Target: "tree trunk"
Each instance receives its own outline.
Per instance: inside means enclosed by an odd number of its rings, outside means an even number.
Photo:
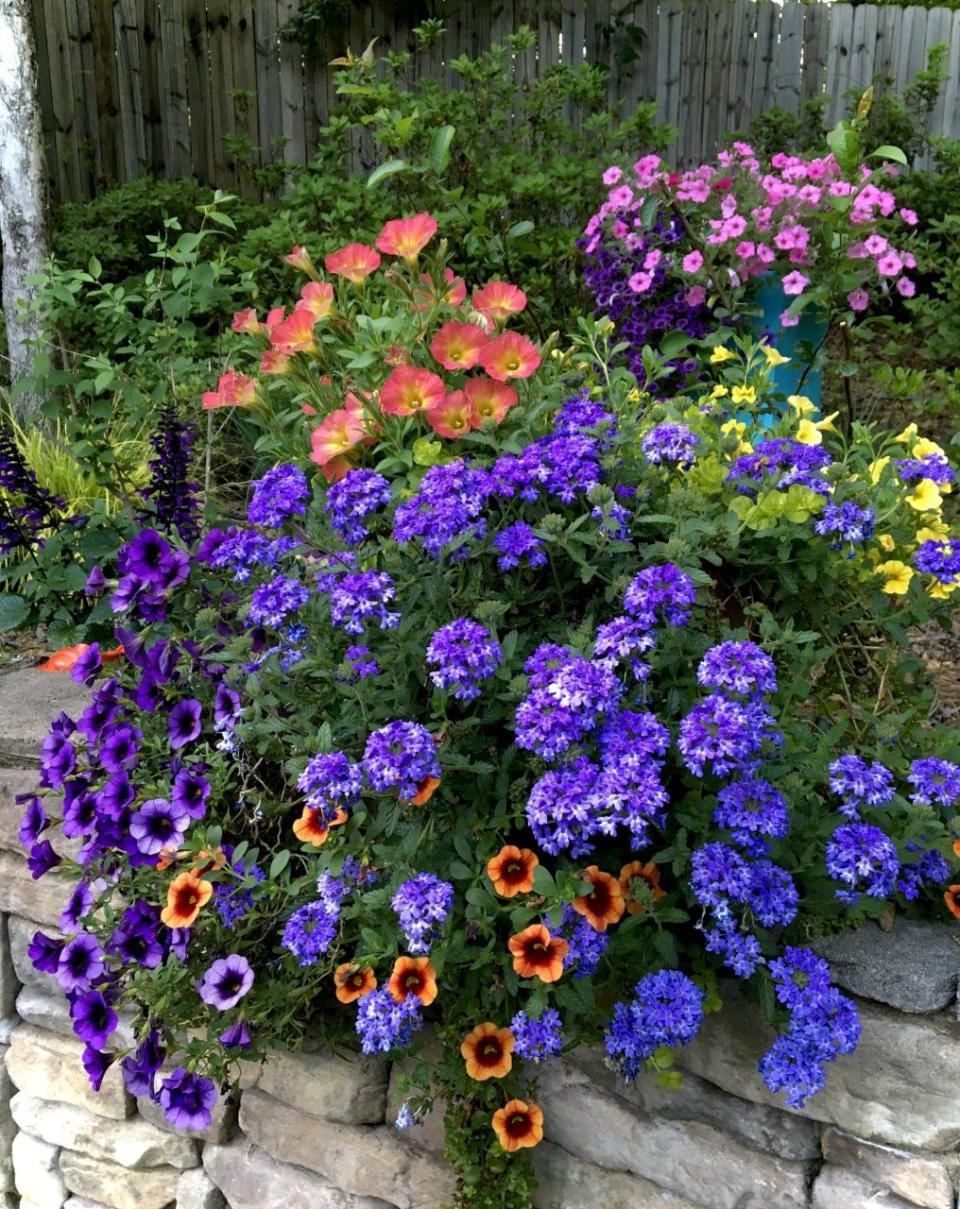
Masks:
[[[41,114],[38,96],[36,54],[28,0],[0,0],[0,245],[3,253],[2,306],[6,324],[10,382],[15,383],[31,370],[33,351],[27,342],[38,334],[18,300],[29,301],[33,292],[25,280],[41,270],[48,251],[46,224],[46,185]],[[14,403],[21,415],[34,411],[39,404],[37,397],[22,393]]]

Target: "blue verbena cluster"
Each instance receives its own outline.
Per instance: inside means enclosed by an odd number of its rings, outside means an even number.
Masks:
[[[895,792],[894,778],[892,772],[876,760],[869,764],[861,757],[848,752],[831,763],[829,767],[829,787],[842,799],[837,811],[852,821],[859,821],[861,809],[865,806],[875,807],[887,804],[893,799]]]
[[[949,485],[956,481],[956,475],[944,454],[932,452],[920,458],[900,459],[894,462],[900,477],[904,481],[927,479],[940,486]]]
[[[336,817],[339,810],[350,811],[359,801],[362,790],[362,770],[360,765],[352,761],[342,752],[320,753],[311,758],[297,782],[297,786],[305,796],[306,805],[321,813],[323,825],[329,826]]]
[[[698,666],[697,679],[702,686],[753,698],[761,695],[777,693],[776,667],[772,658],[754,643],[747,641],[724,641],[708,650]]]
[[[874,509],[861,507],[848,501],[841,504],[826,504],[820,516],[814,524],[814,531],[821,536],[834,536],[835,540],[831,548],[838,550],[842,548],[843,543],[859,544],[869,539],[874,532],[876,517]]]
[[[252,624],[278,629],[294,614],[298,612],[311,598],[310,589],[300,581],[280,574],[270,581],[258,586],[253,592],[248,612],[248,621]]]
[[[602,958],[608,946],[610,937],[608,933],[597,931],[587,919],[576,912],[568,902],[564,904],[560,926],[555,932],[568,942],[568,951],[563,960],[563,969],[565,973],[571,973],[575,979],[591,976],[597,972]],[[544,921],[549,931],[549,921]]]
[[[567,752],[569,748],[595,730],[604,716],[616,707],[622,693],[622,685],[609,669],[564,647],[548,643],[537,648],[524,665],[530,680],[530,692],[516,709],[516,734],[518,747],[535,752],[546,760],[553,760]]]
[[[503,658],[500,646],[483,626],[469,618],[459,618],[435,631],[426,649],[426,660],[432,669],[429,674],[431,682],[438,688],[449,693],[458,700],[471,701],[480,695],[482,682],[492,676]]]
[[[407,942],[408,952],[413,955],[427,954],[436,940],[453,904],[454,890],[451,884],[430,873],[421,873],[403,883],[392,896],[391,903]]]
[[[213,902],[219,916],[225,927],[232,928],[251,911],[262,892],[257,892],[252,886],[245,887],[245,882],[263,883],[266,877],[259,865],[251,864],[248,869],[246,862],[241,858],[232,862],[232,869],[238,880],[234,882],[221,880],[214,883]]]
[[[635,1079],[644,1063],[662,1046],[678,1046],[691,1042],[702,1026],[704,991],[682,973],[674,970],[663,970],[643,977],[634,987],[634,998],[626,1003],[619,1002],[615,1005],[614,1014],[605,1034],[606,1051],[611,1062],[626,1082]]]
[[[260,479],[252,482],[252,494],[247,511],[247,518],[250,523],[270,528],[278,528],[295,516],[303,516],[306,512],[306,504],[310,497],[310,488],[305,473],[293,464],[282,464],[270,470]]]
[[[721,777],[732,773],[750,771],[755,768],[766,743],[780,744],[782,739],[768,706],[761,701],[737,702],[721,692],[715,692],[694,706],[681,722],[678,746],[687,768],[696,776],[703,776],[706,768],[712,775]]]
[[[666,464],[674,465],[679,469],[689,469],[696,459],[695,450],[701,439],[687,426],[679,423],[665,422],[654,427],[644,435],[641,442],[643,453],[650,464],[659,466]]]
[[[276,566],[289,554],[299,548],[300,543],[294,538],[286,536],[271,538],[255,530],[232,527],[226,531],[217,529],[209,531],[198,548],[195,556],[196,560],[231,572],[236,583],[247,583],[254,574]]]
[[[914,566],[921,572],[935,576],[941,583],[954,584],[960,580],[960,542],[955,538],[945,540],[928,540],[919,545],[913,556]]]
[[[435,465],[428,469],[414,495],[396,507],[393,520],[393,536],[399,544],[418,541],[429,556],[438,558],[445,553],[455,561],[464,560],[469,554],[469,542],[483,537],[487,527],[484,508],[493,486],[488,473],[458,459],[444,465]]]
[[[399,624],[400,614],[387,608],[397,595],[394,581],[388,573],[371,570],[347,573],[318,578],[318,588],[329,596],[331,622],[350,634],[361,635],[369,624],[377,624],[380,629],[393,629]]]
[[[518,521],[498,531],[492,541],[492,546],[500,556],[497,561],[500,570],[509,570],[520,566],[525,561],[527,566],[531,568],[547,564],[547,557],[542,540],[537,537],[532,527],[524,521]]]
[[[423,783],[430,778],[440,778],[441,770],[433,737],[421,724],[395,720],[370,734],[366,743],[363,760],[363,769],[370,786],[379,793],[396,790],[401,800],[408,800],[416,796]]]
[[[298,908],[288,919],[281,938],[281,945],[294,956],[301,967],[315,964],[335,940],[339,929],[339,910],[337,905],[321,899]]]
[[[785,489],[795,485],[804,486],[817,493],[828,497],[833,487],[822,476],[821,472],[832,465],[832,458],[826,450],[819,446],[809,445],[787,438],[777,438],[757,443],[753,452],[741,455],[731,465],[726,477],[728,481],[737,485],[737,490],[752,497],[756,494],[756,483],[770,488]]]
[[[391,490],[389,481],[382,475],[370,469],[356,468],[348,471],[340,481],[329,486],[324,506],[330,525],[346,545],[360,545],[369,535],[370,531],[363,521],[391,503]]]
[[[394,1049],[402,1048],[408,1044],[414,1032],[422,1028],[423,1024],[419,1000],[414,995],[408,995],[400,1002],[396,1001],[388,988],[384,987],[362,996],[357,1002],[356,1030],[361,1042],[362,1052],[366,1054],[385,1054]]]
[[[784,838],[789,832],[789,814],[786,800],[780,791],[760,777],[752,776],[732,781],[717,791],[718,804],[712,817],[717,826],[730,830],[733,842],[755,857],[766,855],[770,849],[770,841]]]
[[[893,892],[900,867],[896,847],[884,831],[874,825],[859,823],[846,823],[838,827],[826,847],[825,862],[828,874],[842,885],[836,891],[837,898],[853,906],[861,894],[880,899],[886,898]]]
[[[544,1061],[559,1054],[563,1045],[561,1017],[556,1009],[546,1008],[538,1018],[533,1018],[523,1011],[518,1012],[511,1021],[510,1027],[515,1039],[514,1055],[518,1058],[536,1063]]]
[[[915,804],[930,804],[935,803],[949,809],[960,799],[960,766],[952,762],[934,757],[915,760],[912,764],[908,779],[915,788],[910,800]]]
[[[696,596],[695,588],[690,577],[671,562],[643,568],[633,579],[627,589],[624,598],[624,611],[649,630],[653,629],[659,622],[673,627],[687,625]]]

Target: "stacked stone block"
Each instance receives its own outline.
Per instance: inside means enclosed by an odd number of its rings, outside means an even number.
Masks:
[[[546,1139],[532,1154],[540,1181],[538,1209],[956,1209],[960,1176],[960,1025],[957,1021],[960,928],[899,920],[890,934],[872,925],[823,944],[840,984],[858,997],[864,1032],[858,1053],[832,1064],[826,1090],[801,1112],[789,1112],[764,1088],[755,1064],[773,1035],[733,983],[722,988],[724,1011],[708,1018],[701,1036],[677,1056],[686,1078],[678,1091],[664,1090],[648,1075],[627,1088],[592,1049],[543,1066],[537,1095],[545,1115]],[[90,1090],[57,980],[33,970],[25,951],[36,928],[55,931],[69,890],[52,876],[33,882],[17,840],[19,813],[12,798],[34,786],[37,752],[50,716],[81,709],[84,695],[65,678],[19,671],[0,677],[0,1209],[292,1209],[436,1209],[453,1195],[454,1177],[442,1158],[441,1112],[435,1111],[423,1126],[399,1134],[390,1124],[397,1105],[387,1065],[330,1051],[279,1054],[245,1072],[238,1094],[220,1103],[209,1130],[185,1135],[169,1128],[156,1104],[128,1096],[116,1067],[108,1071],[101,1094]]]

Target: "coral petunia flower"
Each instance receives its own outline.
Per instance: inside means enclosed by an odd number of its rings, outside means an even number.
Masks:
[[[311,449],[310,460],[322,466],[345,454],[357,446],[366,437],[362,414],[351,408],[342,408],[331,412],[311,434]]]
[[[563,960],[567,955],[569,946],[566,940],[552,937],[544,924],[534,924],[509,939],[508,948],[513,957],[513,968],[520,977],[538,977],[546,983],[558,981],[563,973]]]
[[[339,456],[321,464],[321,471],[328,484],[339,483],[354,466],[352,461],[347,456]]]
[[[396,1002],[401,1003],[411,994],[417,997],[423,1006],[429,1006],[437,997],[436,973],[429,958],[403,956],[396,959],[388,985],[389,992]]]
[[[286,263],[312,276],[316,276],[316,270],[309,253],[305,247],[301,245],[296,245],[283,258]]]
[[[592,885],[593,889],[589,894],[574,899],[572,903],[574,910],[585,918],[596,931],[605,932],[609,924],[618,922],[625,912],[624,896],[618,879],[612,875],[600,870],[598,866],[592,865],[583,871],[582,878]]]
[[[312,352],[316,348],[313,336],[313,328],[317,318],[309,308],[294,308],[290,315],[274,326],[270,334],[271,346],[279,352],[289,355],[304,352]]]
[[[334,291],[331,283],[313,281],[305,284],[300,293],[300,300],[296,305],[294,313],[306,310],[313,316],[315,321],[325,318],[329,315],[333,307],[334,297]]]
[[[502,1148],[508,1152],[514,1152],[520,1149],[534,1147],[543,1139],[543,1113],[539,1107],[515,1098],[493,1114],[492,1126]]]
[[[177,876],[169,885],[167,903],[161,914],[161,921],[170,928],[190,928],[198,917],[200,910],[210,898],[213,892],[213,884],[198,878],[191,870]]]
[[[634,882],[638,879],[643,881],[649,887],[652,894],[653,901],[656,902],[666,894],[660,887],[660,877],[659,870],[653,862],[642,863],[636,860],[623,866],[620,872],[619,881],[621,889],[626,905],[627,913],[636,914],[647,909],[633,895]]]
[[[339,807],[336,815],[328,825],[324,825],[322,812],[306,805],[300,818],[294,822],[293,827],[294,834],[301,842],[317,847],[322,846],[328,838],[331,827],[343,824],[348,818],[347,814]]]
[[[487,875],[492,882],[496,893],[502,897],[511,898],[520,893],[526,893],[532,890],[534,882],[534,872],[539,863],[539,857],[530,849],[511,845],[503,846],[499,853],[488,861],[486,869]]]
[[[278,349],[268,348],[262,353],[260,365],[260,372],[269,375],[277,375],[287,373],[289,369],[290,355]]]
[[[353,1002],[376,989],[377,981],[374,971],[370,968],[362,968],[350,962],[338,966],[333,974],[336,997],[340,1003],[348,1004]]]
[[[257,318],[256,311],[252,308],[247,308],[233,315],[231,327],[234,332],[246,334],[258,334],[266,332],[266,327]]]
[[[493,321],[499,326],[512,316],[523,311],[527,303],[526,295],[518,287],[503,281],[492,281],[474,293],[472,300],[474,309]]]
[[[441,301],[453,307],[460,307],[466,295],[466,287],[463,279],[455,274],[448,266],[444,271],[444,279],[447,287],[439,297],[429,274],[422,274],[421,280],[426,284],[426,288],[419,284],[415,286],[413,291],[414,301],[414,309],[420,312],[428,310],[434,301]]]
[[[427,777],[419,784],[416,795],[409,799],[409,803],[416,806],[425,805],[432,797],[441,782],[440,778],[432,777]]]
[[[502,1078],[512,1070],[512,1055],[515,1044],[514,1034],[507,1028],[500,1029],[493,1022],[484,1022],[472,1030],[461,1044],[461,1054],[465,1060],[467,1073],[470,1078],[481,1081],[491,1078]]]
[[[37,666],[36,670],[46,672],[58,672],[71,670],[75,665],[80,657],[89,650],[89,644],[81,643],[59,649],[41,664]]]
[[[325,256],[324,265],[328,272],[344,277],[358,287],[362,287],[366,278],[380,266],[381,258],[378,252],[371,246],[359,243],[351,243]]]
[[[487,374],[498,381],[503,381],[513,378],[526,378],[531,376],[540,365],[540,355],[535,346],[526,338],[515,332],[505,332],[487,343],[481,352],[480,363]]]
[[[438,229],[436,220],[429,214],[421,213],[408,218],[391,220],[386,223],[375,241],[377,247],[381,252],[402,257],[409,264],[414,265],[419,254]]]
[[[227,406],[243,406],[252,403],[256,396],[256,384],[254,380],[241,373],[230,368],[219,378],[217,391],[205,392],[202,397],[202,405],[205,410]]]
[[[451,321],[443,324],[432,340],[430,347],[432,355],[445,369],[453,371],[470,369],[478,363],[481,351],[488,342],[489,338],[486,332],[474,324]]]
[[[488,420],[493,420],[498,424],[502,422],[508,412],[518,401],[517,391],[504,382],[482,376],[478,376],[468,380],[464,388],[471,405],[473,425],[478,427]]]
[[[428,412],[442,403],[446,393],[443,381],[431,371],[410,365],[399,365],[394,368],[380,389],[380,405],[384,412],[400,416],[409,416],[422,412]]]
[[[950,886],[944,893],[944,899],[948,909],[956,918],[960,919],[960,885],[955,885]]]
[[[468,398],[464,391],[459,390],[449,393],[439,406],[426,413],[428,423],[437,434],[449,439],[455,439],[469,432],[472,427],[472,409]]]

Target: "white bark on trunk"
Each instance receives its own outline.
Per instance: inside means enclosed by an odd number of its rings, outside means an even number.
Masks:
[[[46,211],[46,181],[34,38],[30,19],[29,0],[0,0],[0,242],[3,254],[2,299],[9,353],[9,375],[12,383],[31,371],[33,351],[27,343],[38,334],[17,301],[30,299],[32,292],[25,279],[41,270],[47,254]],[[16,402],[18,412],[30,412],[39,404],[37,398],[22,394]]]

